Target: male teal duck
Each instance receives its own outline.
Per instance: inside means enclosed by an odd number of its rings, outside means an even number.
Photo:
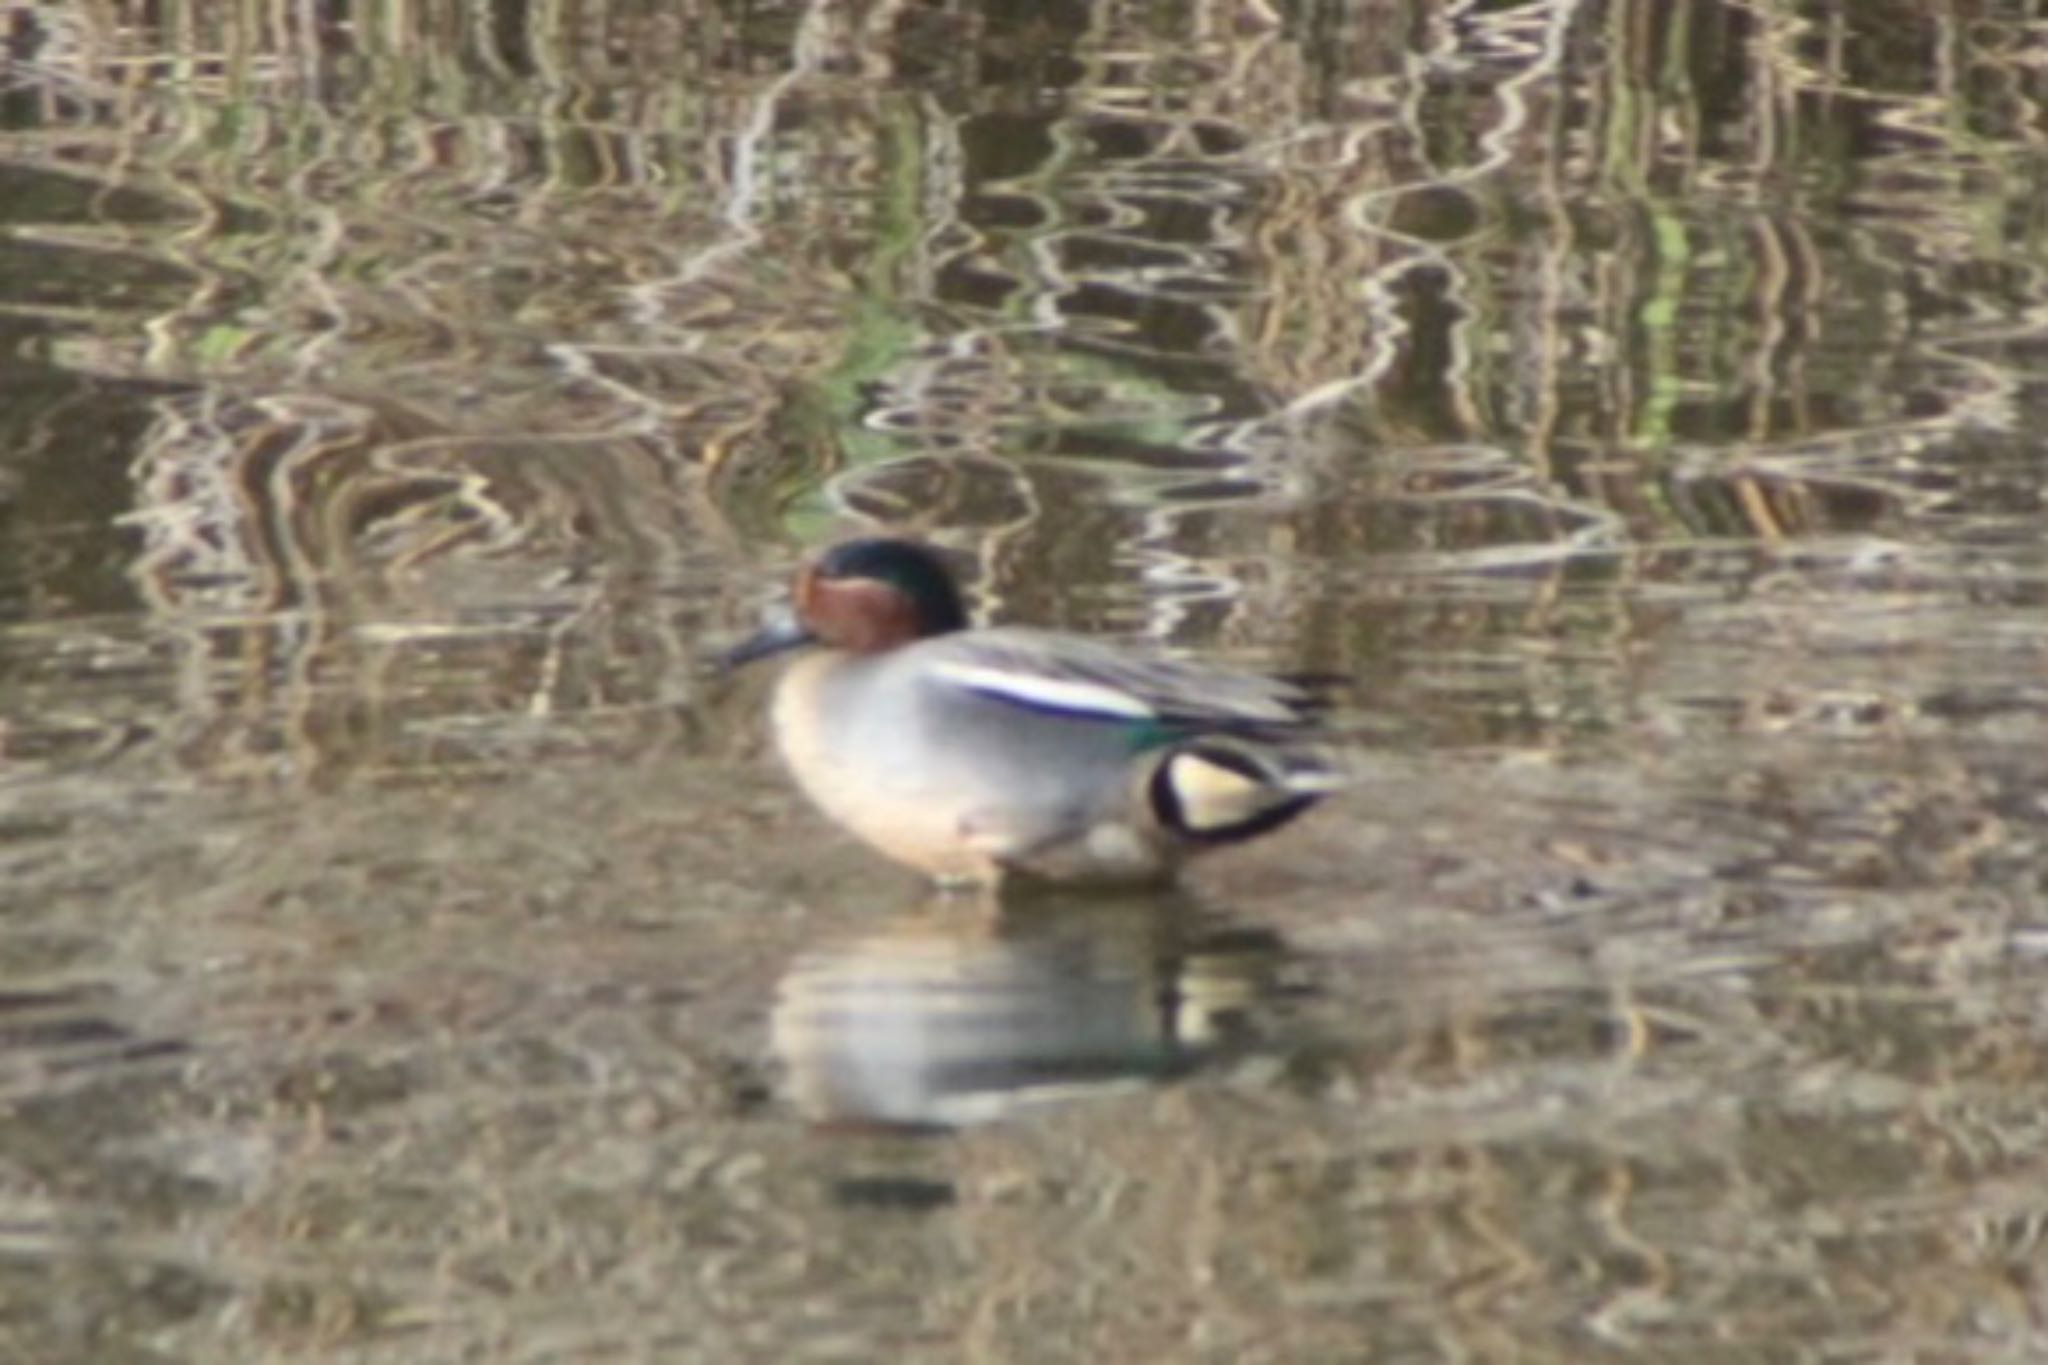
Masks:
[[[1019,627],[972,630],[952,576],[934,551],[899,539],[860,539],[827,550],[797,572],[791,619],[765,629],[727,656],[732,666],[802,647],[773,691],[772,727],[781,754],[800,787],[826,814],[887,856],[947,884],[996,884],[1011,874],[1058,881],[1139,882],[1169,879],[1190,855],[1264,834],[1292,820],[1339,785],[1338,773],[1313,743],[1317,696],[1297,683],[1123,651],[1075,636]]]

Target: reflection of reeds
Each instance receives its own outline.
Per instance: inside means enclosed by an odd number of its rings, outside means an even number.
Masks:
[[[660,487],[664,477],[631,442],[466,437],[434,432],[396,409],[280,393],[254,408],[207,400],[165,404],[138,468],[148,510],[133,518],[144,538],[135,573],[163,628],[180,642],[186,689],[180,752],[210,770],[297,771],[301,777],[344,761],[384,769],[502,759],[531,745],[517,730],[563,713],[581,719],[585,741],[657,720],[657,699],[685,672],[690,654],[660,617],[573,568],[601,547],[615,560],[667,579],[689,560],[674,533],[689,508],[678,499],[620,501],[615,485],[638,473]],[[527,565],[553,562],[570,568],[552,581],[537,579]]]
[[[2017,398],[1990,351],[2040,309],[2029,186],[2042,77],[2017,26],[1907,13],[1942,64],[1839,41],[1778,10],[1637,4],[1419,8],[1401,28],[1371,3],[1316,4],[1277,29],[1260,7],[1206,6],[1175,28],[1149,3],[1090,5],[1073,26],[999,5],[937,15],[894,4],[768,8],[699,3],[509,12],[374,4],[340,12],[189,6],[166,19],[116,4],[17,9],[16,126],[0,143],[8,163],[88,180],[98,203],[42,231],[45,248],[137,262],[150,282],[123,311],[33,310],[68,330],[67,357],[102,374],[171,376],[210,395],[162,406],[142,461],[149,593],[160,612],[218,597],[385,610],[400,566],[481,564],[476,581],[598,579],[580,610],[638,611],[602,585],[674,576],[738,537],[817,536],[848,515],[976,541],[989,601],[1009,616],[1178,637],[1362,672],[1381,667],[1417,593],[1493,605],[1431,612],[1429,638],[1482,651],[1506,624],[1610,642],[1585,668],[1527,672],[1505,687],[1521,714],[1585,712],[1568,694],[1613,685],[1613,647],[1646,629],[1631,603],[1712,544],[1771,546],[1891,529],[1968,496],[1947,454],[1959,430],[2009,425]],[[271,481],[250,440],[193,441],[193,412],[264,412],[273,445],[360,447],[312,481]],[[1329,583],[1373,583],[1388,611],[1317,595]],[[209,584],[156,569],[203,549]],[[278,497],[381,512],[310,515]],[[334,411],[376,413],[337,438]]]
[[[795,388],[834,346],[842,300],[824,264],[864,222],[830,180],[871,178],[858,119],[849,140],[822,113],[844,97],[827,87],[792,90],[734,68],[739,47],[680,41],[677,25],[725,26],[719,14],[596,10],[554,36],[475,25],[479,12],[368,6],[343,28],[301,27],[311,11],[189,10],[174,30],[130,26],[120,11],[68,10],[36,26],[39,61],[19,79],[37,97],[38,125],[5,141],[13,159],[103,181],[95,221],[51,242],[145,260],[187,289],[155,312],[105,315],[105,333],[70,346],[103,374],[176,375],[197,392],[160,405],[138,457],[139,584],[184,654],[186,715],[179,753],[214,765],[228,747],[304,768],[444,762],[527,741],[489,732],[567,714],[654,715],[686,687],[687,656],[649,592],[711,562],[724,536],[706,475],[773,434]],[[606,55],[663,32],[690,52],[695,84],[643,90]],[[780,150],[795,144],[817,169],[798,208]]]

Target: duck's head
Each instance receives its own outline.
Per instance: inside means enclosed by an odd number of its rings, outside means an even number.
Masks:
[[[768,626],[730,652],[726,662],[733,667],[809,643],[856,653],[877,653],[918,639],[963,629],[968,623],[966,610],[946,565],[930,548],[916,542],[873,537],[845,542],[823,552],[799,570],[792,590],[792,618]]]

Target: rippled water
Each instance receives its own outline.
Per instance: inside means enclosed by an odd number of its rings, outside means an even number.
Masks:
[[[29,1360],[2042,1361],[2048,1351],[2048,519],[2039,431],[2048,429],[2048,16],[2037,3],[1119,3],[152,6],[0,3],[0,1358]],[[819,823],[761,752],[757,696],[706,667],[805,548],[855,528],[919,531],[958,552],[986,614],[1353,679],[1361,786],[1279,838],[1201,868],[1176,895],[992,905],[940,900]]]

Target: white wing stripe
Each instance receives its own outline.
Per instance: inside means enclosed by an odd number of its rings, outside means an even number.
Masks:
[[[960,662],[946,662],[935,665],[932,671],[950,683],[1033,708],[1137,719],[1156,719],[1157,711],[1138,696],[1109,685],[1026,674]]]

